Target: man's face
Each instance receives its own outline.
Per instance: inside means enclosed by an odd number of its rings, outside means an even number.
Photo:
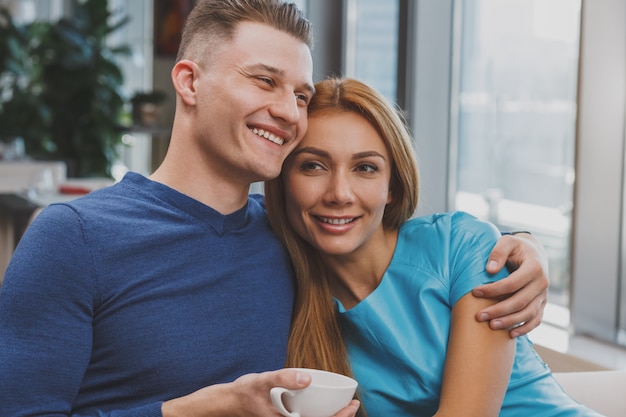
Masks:
[[[201,144],[201,151],[216,176],[228,181],[239,181],[249,183],[274,178],[280,173],[282,163],[303,137],[307,127],[307,105],[313,94],[312,69],[312,60],[309,48],[306,44],[285,33],[266,25],[249,22],[241,22],[234,39],[210,54],[212,60],[202,69],[196,82],[197,96],[194,132]]]

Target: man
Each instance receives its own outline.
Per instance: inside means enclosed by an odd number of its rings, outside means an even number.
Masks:
[[[130,172],[120,183],[66,204],[52,205],[42,212],[25,234],[9,266],[0,295],[0,416],[36,416],[277,416],[268,393],[274,385],[296,390],[310,384],[310,377],[290,370],[278,370],[284,363],[293,296],[293,283],[288,258],[268,227],[261,197],[248,197],[249,184],[278,176],[284,159],[302,137],[307,127],[307,104],[312,95],[311,28],[295,7],[276,0],[201,0],[188,18],[172,77],[177,96],[177,105],[170,146],[163,163],[149,179]],[[499,303],[490,312],[505,328],[522,321],[521,333],[539,323],[548,285],[537,246],[509,237],[496,247],[495,264],[501,268],[510,252],[509,262],[523,266],[499,287],[483,287],[486,297],[518,290],[510,304]],[[353,416],[359,404],[355,401],[336,416]]]

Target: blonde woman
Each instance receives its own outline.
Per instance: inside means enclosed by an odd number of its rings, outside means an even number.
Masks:
[[[487,324],[475,321],[475,313],[496,301],[473,296],[473,287],[506,277],[506,270],[493,276],[484,270],[490,252],[500,235],[494,226],[461,212],[445,213],[411,219],[418,200],[418,170],[409,133],[395,108],[370,87],[353,79],[332,79],[316,84],[316,93],[309,106],[309,126],[304,138],[284,163],[281,177],[266,184],[266,202],[271,224],[291,254],[299,284],[290,339],[287,365],[322,368],[354,375],[360,384],[360,398],[369,417],[418,416],[598,416],[575,402],[564,393],[525,336],[511,339],[506,331],[492,331]]]

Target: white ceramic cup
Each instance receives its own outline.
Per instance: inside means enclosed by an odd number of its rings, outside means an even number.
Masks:
[[[311,384],[303,389],[297,390],[291,390],[281,387],[275,387],[271,389],[270,394],[273,404],[284,417],[330,417],[349,404],[353,398],[358,384],[354,379],[335,373],[316,369],[296,368],[291,369],[310,374],[312,378]]]

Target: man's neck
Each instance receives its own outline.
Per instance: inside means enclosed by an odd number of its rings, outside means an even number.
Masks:
[[[232,181],[217,178],[209,172],[197,172],[192,169],[176,164],[177,168],[172,169],[170,164],[165,161],[149,178],[154,181],[161,183],[182,193],[208,206],[225,215],[232,213],[242,208],[247,202],[250,184],[239,183]]]

